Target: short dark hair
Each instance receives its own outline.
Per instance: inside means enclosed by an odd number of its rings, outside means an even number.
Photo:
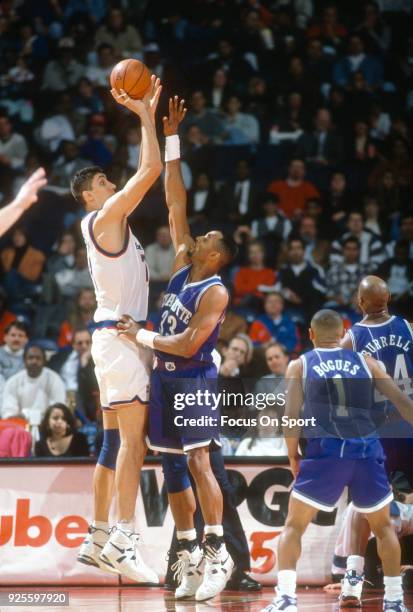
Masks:
[[[57,403],[53,404],[47,409],[45,414],[39,427],[40,435],[45,439],[50,435],[51,431],[50,432],[49,422],[50,416],[54,409],[58,409],[62,411],[64,416],[64,420],[66,421],[68,426],[67,430],[66,435],[70,435],[76,431],[76,426],[74,417],[72,413],[68,407],[64,403]]]
[[[224,255],[225,259],[225,265],[231,264],[236,257],[238,253],[238,247],[233,238],[230,234],[223,234],[222,238],[219,241],[219,247]]]
[[[342,244],[344,248],[347,244],[352,243],[356,244],[359,249],[360,247],[360,242],[357,238],[353,236],[349,236],[342,242]]]
[[[42,352],[43,360],[45,364],[46,362],[46,354],[44,348],[38,344],[29,342],[25,347],[24,349],[23,356],[24,362],[27,354],[30,349],[35,348]]]
[[[287,242],[288,248],[288,249],[291,248],[292,243],[295,242],[300,242],[303,249],[305,249],[305,244],[303,239],[299,236],[295,234],[295,235],[289,237]]]
[[[329,309],[322,309],[315,313],[311,320],[311,327],[316,328],[321,331],[326,332],[339,327],[343,325],[343,319],[338,313],[333,310]]]
[[[13,328],[15,328],[25,333],[28,338],[29,334],[29,328],[24,322],[16,320],[11,322],[11,323],[7,325],[4,331],[4,334],[8,334],[11,330]]]
[[[83,205],[85,204],[82,193],[86,190],[90,190],[92,181],[94,176],[98,174],[104,174],[103,170],[98,166],[88,166],[78,171],[74,176],[71,181],[71,192],[76,201]]]

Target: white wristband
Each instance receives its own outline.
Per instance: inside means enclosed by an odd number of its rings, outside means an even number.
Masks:
[[[172,160],[180,159],[180,142],[179,135],[175,134],[176,135],[167,136],[165,140],[165,162],[174,161]]]
[[[154,347],[154,339],[160,334],[145,329],[141,329],[136,333],[136,338],[137,342],[145,346],[147,346],[153,349]]]

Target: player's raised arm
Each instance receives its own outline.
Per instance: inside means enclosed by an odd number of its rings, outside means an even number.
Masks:
[[[131,339],[162,352],[186,358],[191,358],[208,338],[222,318],[228,303],[228,291],[221,285],[214,285],[207,290],[202,297],[197,310],[185,331],[176,335],[164,336],[143,329],[129,317],[123,316],[118,324],[119,332],[125,334]]]
[[[287,368],[286,375],[287,386],[286,395],[286,401],[285,416],[291,419],[299,419],[304,400],[302,381],[303,372],[301,359],[291,361]],[[299,447],[299,440],[301,431],[301,427],[289,427],[287,426],[283,428],[286,443],[288,450],[288,454],[291,470],[296,478],[299,468],[300,455],[298,451]]]
[[[24,182],[16,196],[12,202],[4,207],[0,211],[0,237],[4,234],[20,217],[30,206],[38,200],[38,191],[47,184],[45,172],[43,168],[39,168]]]
[[[193,243],[187,218],[187,195],[181,172],[180,147],[178,129],[186,114],[185,101],[179,99],[177,95],[169,99],[169,112],[168,117],[163,117],[163,128],[166,139],[165,146],[165,159],[166,163],[165,186],[166,199],[169,215],[169,222],[171,235],[176,254],[176,258],[173,271],[174,272],[184,265],[188,263],[186,253]]]
[[[391,377],[384,371],[377,360],[371,357],[365,357],[366,361],[374,379],[375,385],[379,392],[385,396],[397,409],[403,418],[410,423],[413,424],[413,402],[408,395],[402,392]]]
[[[123,90],[119,93],[114,89],[111,93],[118,103],[126,107],[140,117],[142,134],[140,163],[136,173],[129,179],[124,188],[108,199],[99,213],[94,224],[97,231],[115,220],[122,220],[127,218],[137,206],[162,172],[162,165],[159,146],[156,133],[155,114],[161,90],[160,80],[152,75],[151,88],[141,101],[132,99]]]

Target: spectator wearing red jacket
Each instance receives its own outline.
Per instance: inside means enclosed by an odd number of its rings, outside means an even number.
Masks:
[[[248,265],[240,268],[236,274],[234,280],[234,304],[238,306],[249,306],[257,301],[253,298],[261,298],[263,295],[259,288],[260,285],[266,285],[271,286],[275,284],[276,280],[276,274],[274,270],[264,266],[265,253],[263,245],[257,241],[252,241],[248,246]]]

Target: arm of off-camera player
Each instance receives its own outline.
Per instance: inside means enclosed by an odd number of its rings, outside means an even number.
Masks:
[[[353,348],[353,344],[349,333],[347,331],[344,336],[341,340],[340,343],[340,347],[343,349],[354,350]]]
[[[181,172],[181,163],[179,158],[166,163],[165,183],[166,201],[168,207],[170,232],[176,255],[172,272],[173,273],[189,263],[188,254],[188,250],[192,242],[187,216],[187,195]]]
[[[105,225],[117,220],[124,220],[134,211],[150,188],[161,174],[163,168],[160,155],[159,144],[157,138],[155,127],[148,113],[141,113],[141,127],[142,135],[140,164],[137,171],[128,181],[124,187],[105,202],[104,206],[99,212],[94,224],[94,229],[97,231]]]
[[[220,320],[225,309],[228,303],[228,294],[226,289],[220,285],[215,285],[207,289],[202,297],[198,307],[190,322],[189,326],[184,332],[171,336],[156,336],[154,340],[154,349],[185,358],[191,358],[208,338],[211,334]]]
[[[365,357],[366,361],[374,379],[375,385],[379,392],[387,398],[397,409],[403,418],[410,423],[413,424],[413,402],[409,397],[409,396],[402,392],[391,377],[385,372],[378,361],[371,357]]]
[[[286,372],[286,382],[287,382],[285,415],[290,419],[299,419],[304,400],[302,381],[303,372],[301,359],[298,359],[290,362]],[[301,427],[292,427],[284,426],[283,431],[287,446],[289,456],[294,458],[298,453],[298,448],[301,431]]]

